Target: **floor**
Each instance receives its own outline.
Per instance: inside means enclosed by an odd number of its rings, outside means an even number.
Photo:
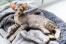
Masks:
[[[61,1],[57,3],[51,5],[45,8],[44,9],[49,11],[53,13],[60,18],[65,22],[66,22],[66,0],[62,1]]]

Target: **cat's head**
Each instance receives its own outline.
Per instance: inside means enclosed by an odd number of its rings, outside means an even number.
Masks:
[[[16,13],[21,14],[26,10],[28,9],[28,4],[26,3],[22,3],[18,4],[14,3],[11,3],[10,6]]]

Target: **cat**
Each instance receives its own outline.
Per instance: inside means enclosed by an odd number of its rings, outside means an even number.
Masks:
[[[29,26],[29,27],[34,28],[39,28],[39,30],[41,30],[44,34],[49,35],[53,35],[56,39],[59,38],[60,32],[60,31],[55,24],[55,23],[43,16],[38,15],[34,13],[29,14],[28,12],[27,15],[23,12],[25,11],[29,8],[28,7],[27,3],[21,3],[23,4],[19,4],[18,6],[13,8],[14,11],[15,9],[15,17],[14,15],[15,24],[9,27],[8,30],[9,30],[7,35],[7,39],[8,38],[14,34],[14,32],[16,32],[17,31],[19,27],[24,27],[21,29],[24,29]],[[15,3],[14,5],[16,5]],[[13,4],[12,5],[13,7]]]

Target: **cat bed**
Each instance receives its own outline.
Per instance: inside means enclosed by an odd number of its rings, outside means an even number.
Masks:
[[[33,30],[27,31],[29,32],[25,31],[25,30],[18,33],[17,34],[16,38],[11,42],[10,40],[10,43],[13,44],[44,44],[46,39],[48,38],[41,32],[42,31],[31,29]],[[46,11],[47,10],[35,9],[40,12],[42,13],[39,15],[42,15],[51,20],[57,24],[58,28],[60,28],[61,32],[59,40],[57,40],[57,44],[66,44],[66,23],[56,16],[50,12]],[[4,38],[6,34],[4,34],[8,32],[7,31],[8,27],[14,24],[14,19],[13,21],[14,17],[14,11],[10,8],[9,8],[5,9],[5,10],[0,12],[1,17],[0,18],[0,29],[4,30],[1,32],[0,33],[0,37],[1,35],[3,39]],[[48,44],[56,44],[56,42],[51,42]],[[31,10],[29,10],[29,13],[33,11]],[[31,9],[33,9],[32,7]],[[5,33],[2,33],[3,32]],[[8,39],[7,38],[7,40],[8,40]]]

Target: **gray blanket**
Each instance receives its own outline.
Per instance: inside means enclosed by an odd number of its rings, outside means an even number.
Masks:
[[[33,30],[33,29],[27,32],[27,31],[24,30],[24,31],[21,31],[21,32],[17,33],[17,35],[16,38],[11,42],[11,44],[44,44],[45,43],[45,39],[47,39],[47,36],[46,36],[40,31],[39,30]],[[58,43],[54,42],[53,41],[48,44],[66,44],[66,38],[65,37],[66,37],[66,23],[62,21],[61,19],[57,17],[58,17],[51,13],[45,10],[37,9],[38,11],[40,11],[41,13],[40,15],[42,15],[46,17],[56,23],[57,25],[61,29],[61,34],[59,40],[57,40]],[[9,13],[9,12],[15,12],[10,9],[9,7],[7,10],[3,11],[0,14],[3,15],[3,16],[1,16],[1,18],[0,18],[0,28],[2,28],[4,31],[7,32],[7,28],[12,25],[14,24],[14,20],[13,20],[14,18],[13,17],[14,17],[14,13]],[[6,14],[9,13],[10,15],[7,16],[7,15],[4,14]],[[3,17],[3,16],[5,16]],[[2,35],[3,35],[3,34]],[[4,37],[4,36],[3,37]]]

